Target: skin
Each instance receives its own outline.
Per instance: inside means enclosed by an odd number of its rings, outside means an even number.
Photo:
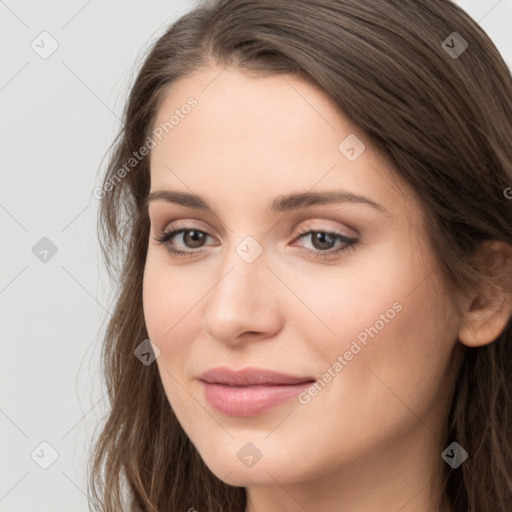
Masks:
[[[199,104],[151,150],[151,192],[166,189],[199,194],[216,214],[158,200],[149,203],[151,226],[144,277],[144,311],[149,337],[161,352],[156,361],[166,394],[178,420],[211,471],[228,484],[247,487],[249,512],[342,510],[346,512],[437,512],[429,483],[436,480],[444,446],[441,435],[454,382],[452,355],[458,339],[473,347],[493,340],[510,314],[510,304],[486,316],[470,296],[465,304],[477,310],[464,320],[451,303],[425,238],[425,227],[416,194],[395,176],[394,166],[319,88],[291,76],[252,76],[234,68],[211,67],[177,81],[159,109],[155,125],[165,121],[193,95]],[[237,368],[252,366],[321,379],[364,329],[374,325],[397,302],[402,308],[338,373],[305,405],[295,398],[268,412],[252,417],[231,417],[215,411],[204,398],[198,376],[207,369],[222,365]],[[369,198],[385,208],[386,213],[362,203],[323,204],[277,214],[269,210],[270,199],[283,194],[343,189]],[[320,253],[339,248],[342,243],[315,244],[312,235],[298,235],[299,228],[336,232],[359,240],[354,247],[324,259],[307,254],[307,248]],[[196,245],[187,234],[173,237],[174,247],[200,255],[176,257],[154,239],[179,222],[210,235]],[[354,161],[349,161],[337,148],[350,133],[365,143],[367,149]],[[264,251],[250,264],[235,251],[247,236],[253,237]],[[248,441],[258,447],[262,458],[249,469],[238,459],[237,453]]]

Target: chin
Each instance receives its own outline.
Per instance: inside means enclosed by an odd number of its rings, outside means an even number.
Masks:
[[[293,464],[288,454],[282,453],[271,443],[264,439],[255,439],[253,444],[248,437],[242,439],[229,439],[226,444],[214,443],[203,450],[198,450],[203,461],[213,474],[228,485],[245,487],[261,485],[275,485],[277,481],[282,485],[301,480],[301,475],[297,473],[297,466],[292,472]],[[308,468],[302,468],[301,473],[306,472]]]

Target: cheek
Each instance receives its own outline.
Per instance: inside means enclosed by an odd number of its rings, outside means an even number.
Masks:
[[[458,328],[456,314],[439,280],[438,274],[429,260],[422,261],[417,250],[413,251],[409,241],[380,249],[378,262],[373,251],[371,258],[362,256],[354,259],[354,268],[315,280],[315,292],[308,295],[309,304],[314,304],[323,322],[336,334],[330,334],[321,325],[323,336],[316,335],[315,352],[321,351],[325,371],[337,361],[338,356],[346,354],[347,363],[343,368],[344,379],[338,379],[338,385],[349,386],[360,391],[368,386],[368,378],[372,376],[371,370],[384,377],[389,386],[412,388],[416,385],[428,386],[429,381],[434,389],[443,379],[456,338]]]
[[[404,326],[404,309],[410,310],[423,307],[414,301],[416,296],[410,293],[418,283],[418,276],[422,275],[423,269],[409,261],[402,248],[396,245],[383,245],[377,250],[364,249],[348,258],[338,266],[320,267],[316,269],[312,266],[300,272],[293,272],[288,276],[288,282],[293,282],[293,290],[303,303],[290,296],[286,319],[292,323],[302,323],[309,326],[307,337],[315,341],[316,350],[324,350],[326,354],[337,354],[349,349],[353,339],[359,339],[364,346],[365,340],[370,340],[384,337],[384,333],[394,330],[395,336]],[[421,317],[416,314],[416,324]],[[296,314],[301,308],[301,315]],[[309,312],[303,306],[308,306]]]
[[[184,389],[188,387],[188,378],[192,372],[189,366],[194,359],[193,354],[194,345],[190,341],[196,337],[201,325],[200,301],[205,292],[198,283],[191,283],[186,272],[182,272],[177,268],[171,268],[164,263],[158,263],[157,259],[148,255],[144,272],[143,291],[143,305],[145,322],[149,338],[159,348],[160,352],[156,362],[165,392],[172,408],[181,420],[189,415],[190,401],[190,393]]]
[[[143,301],[144,315],[149,336],[153,339],[163,341],[166,345],[172,342],[178,330],[189,321],[189,317],[197,313],[196,309],[206,291],[205,286],[191,273],[179,267],[170,267],[163,256],[149,250],[144,272],[143,287]]]
[[[342,342],[343,347],[337,350],[336,354],[344,354],[348,349],[352,359],[342,371],[343,377],[336,382],[341,396],[365,397],[365,404],[355,401],[354,408],[364,409],[369,416],[374,415],[383,419],[388,417],[408,419],[414,423],[417,415],[421,417],[446,394],[449,386],[449,367],[453,348],[456,341],[457,326],[454,312],[434,273],[424,280],[426,273],[418,268],[403,266],[395,267],[395,271],[381,277],[379,289],[371,295],[371,287],[360,293],[352,306],[353,318],[358,318],[357,322],[349,322],[346,327],[339,322],[339,331],[343,329]],[[350,348],[358,345],[361,349],[352,357]]]

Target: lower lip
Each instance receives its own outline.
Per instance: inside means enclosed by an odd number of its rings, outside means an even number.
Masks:
[[[203,382],[205,391],[205,398],[212,407],[218,411],[226,415],[243,417],[254,416],[265,412],[287,401],[296,396],[311,386],[314,382],[308,382],[291,385],[264,385],[242,386],[231,386],[219,384],[214,384]]]

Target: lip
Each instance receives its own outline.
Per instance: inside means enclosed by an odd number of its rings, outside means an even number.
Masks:
[[[205,372],[199,376],[199,380],[209,383],[216,384],[223,384],[233,386],[271,385],[291,385],[314,381],[316,378],[309,376],[296,376],[270,370],[253,367],[248,367],[238,370],[234,370],[227,367],[215,367]]]
[[[312,384],[316,380],[309,376],[296,376],[270,370],[248,367],[237,371],[226,367],[216,367],[205,372],[198,378],[202,383],[206,400],[217,411],[227,415],[244,417],[257,415],[276,407],[296,396]]]

